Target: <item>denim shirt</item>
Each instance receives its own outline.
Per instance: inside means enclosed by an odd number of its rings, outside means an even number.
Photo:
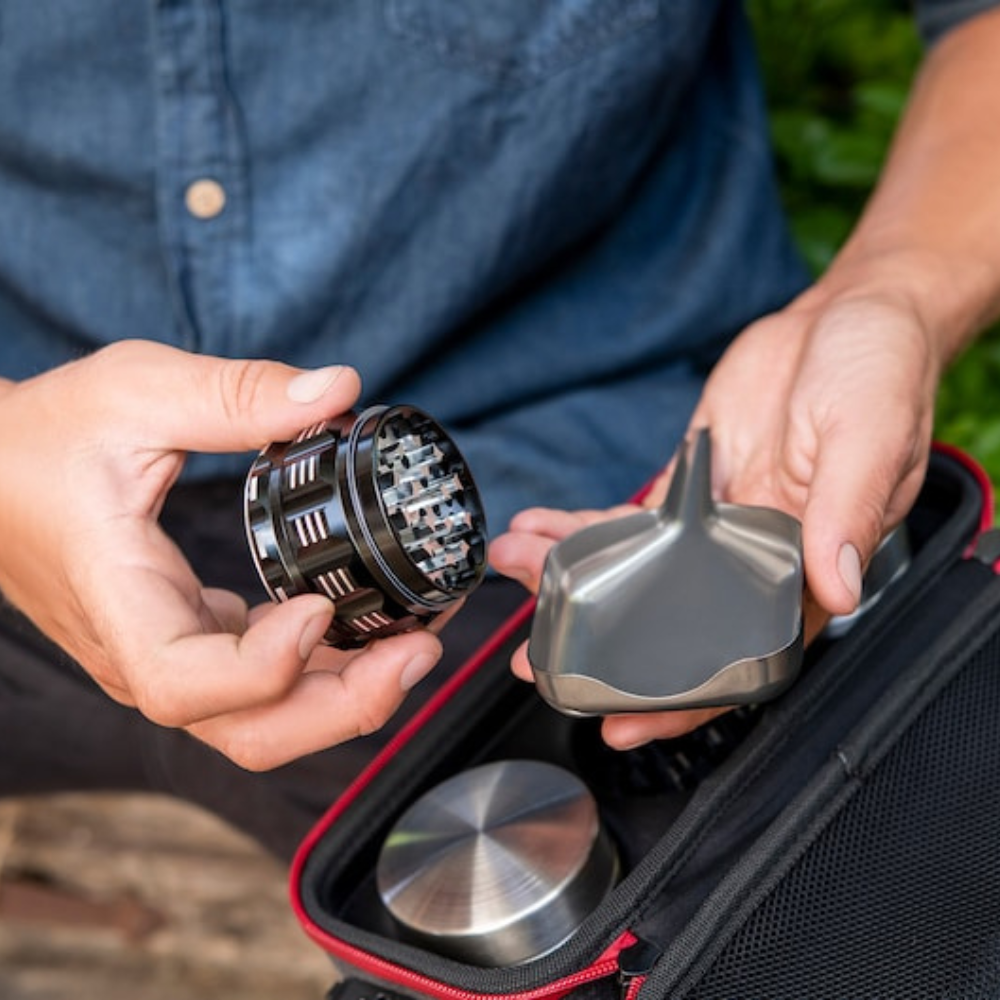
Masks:
[[[12,0],[0,9],[0,374],[22,379],[121,338],[140,336],[211,354],[282,359],[300,366],[352,363],[363,374],[365,402],[410,403],[425,408],[454,433],[484,494],[493,531],[525,504],[606,505],[630,495],[668,458],[683,430],[707,368],[742,325],[788,300],[806,280],[779,210],[750,35],[738,4],[727,0],[309,0]],[[188,472],[202,476],[243,473],[247,456],[194,456]]]

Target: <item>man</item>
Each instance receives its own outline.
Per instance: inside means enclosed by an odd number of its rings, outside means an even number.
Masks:
[[[284,854],[370,750],[358,736],[380,728],[442,653],[430,631],[390,638],[350,656],[318,644],[333,609],[317,594],[248,613],[243,598],[254,593],[238,517],[239,480],[251,450],[353,406],[363,385],[364,401],[416,403],[453,431],[481,486],[495,535],[525,506],[491,550],[495,568],[533,588],[548,544],[591,516],[561,510],[612,506],[662,469],[687,426],[712,426],[718,493],[731,500],[778,505],[803,519],[807,580],[819,612],[846,613],[857,603],[863,564],[915,497],[926,457],[935,387],[944,364],[999,310],[996,71],[1000,18],[989,3],[924,3],[922,21],[934,42],[880,186],[854,235],[827,274],[810,289],[787,234],[775,189],[749,30],[734,1],[510,0],[463,5],[427,0],[302,5],[178,1],[143,8],[98,0],[83,18],[63,0],[8,6],[0,30],[0,345],[2,451],[0,589],[58,650],[11,609],[3,635],[0,788],[157,787],[206,803]],[[490,580],[445,631],[452,662],[520,597],[516,588]],[[606,719],[606,739],[622,747],[686,729],[704,716],[677,713]]]

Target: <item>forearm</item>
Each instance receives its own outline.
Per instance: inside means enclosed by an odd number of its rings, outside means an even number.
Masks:
[[[1000,31],[1000,10],[977,17],[950,32],[929,54],[920,71],[880,181],[855,230],[829,270],[800,303],[815,306],[834,297],[870,294],[905,300],[914,306],[942,367],[986,325],[1000,316]]]

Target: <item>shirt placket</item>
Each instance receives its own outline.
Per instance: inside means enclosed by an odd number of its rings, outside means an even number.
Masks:
[[[157,127],[157,201],[160,233],[181,340],[188,349],[217,354],[239,353],[238,269],[247,250],[247,174],[244,137],[238,106],[229,88],[225,45],[226,11],[221,0],[160,0],[155,7],[154,54]]]

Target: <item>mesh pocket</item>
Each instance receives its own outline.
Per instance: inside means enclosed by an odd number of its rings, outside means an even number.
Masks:
[[[920,716],[839,813],[722,950],[696,986],[686,994],[688,1000],[763,998],[770,1000],[871,1000],[1000,997],[1000,666],[1000,643],[995,638],[978,652],[967,667]]]

